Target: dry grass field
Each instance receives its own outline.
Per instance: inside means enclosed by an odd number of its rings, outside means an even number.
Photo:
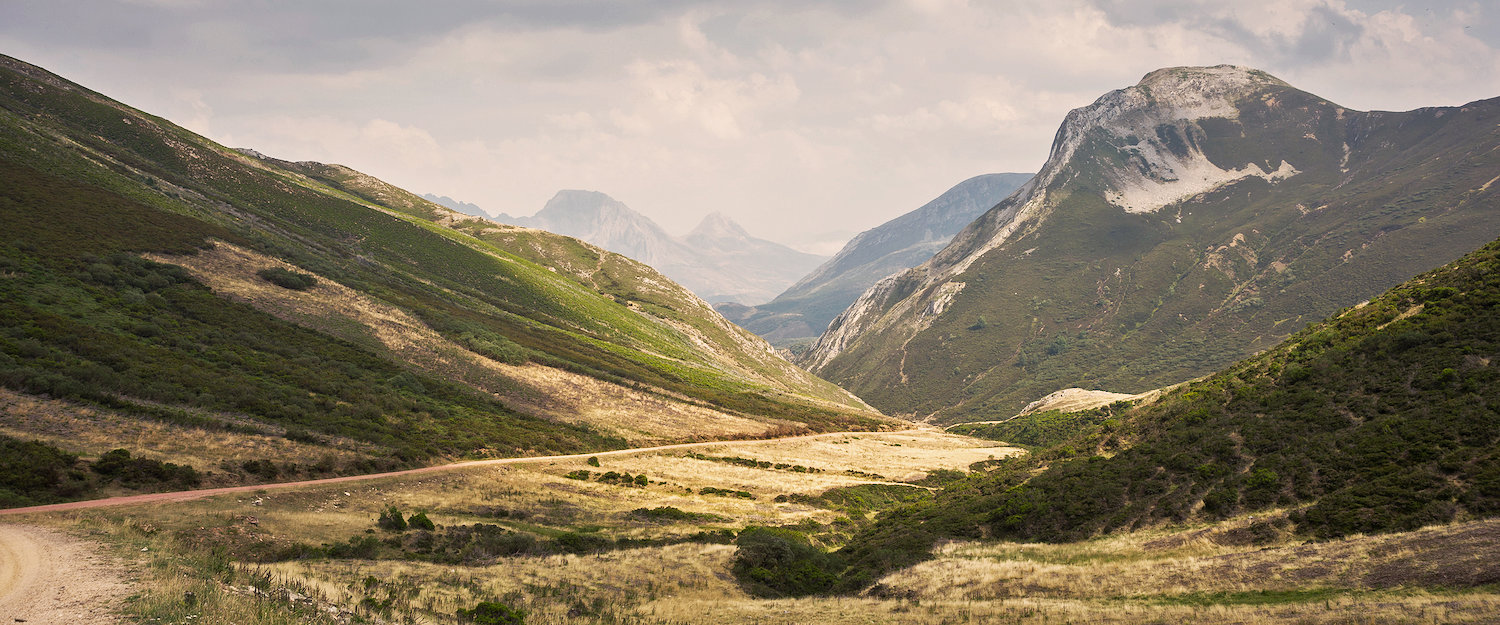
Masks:
[[[341,485],[274,490],[152,507],[109,509],[30,518],[103,539],[135,566],[143,581],[125,608],[143,622],[195,624],[296,623],[456,623],[455,610],[495,600],[527,611],[527,624],[598,623],[806,624],[907,623],[915,625],[990,623],[1485,623],[1500,615],[1500,521],[1478,521],[1408,533],[1305,544],[1261,519],[1243,518],[1212,526],[1158,529],[1063,545],[976,542],[944,544],[934,560],[889,575],[864,596],[775,600],[750,598],[729,574],[735,546],[691,539],[696,534],[755,525],[838,526],[846,512],[777,495],[816,495],[831,488],[918,479],[934,469],[951,469],[1016,451],[976,439],[928,431],[911,433],[864,433],[786,441],[721,443],[710,447],[601,457],[597,467],[582,459],[478,467]],[[383,541],[397,535],[375,528],[378,515],[390,505],[407,512],[424,509],[440,530],[482,523],[544,538],[569,533],[642,543],[583,553],[479,558],[466,563],[426,561],[384,552],[382,557],[256,558],[291,545],[331,545],[370,535]],[[600,472],[646,474],[645,486],[600,482]],[[643,518],[637,511],[669,506],[691,516],[681,519]],[[595,479],[571,479],[567,474],[587,470]]]
[[[248,460],[262,460],[309,465],[330,458],[339,464],[370,457],[376,452],[371,445],[322,434],[320,438],[325,444],[315,445],[286,439],[284,430],[265,424],[236,419],[233,415],[211,414],[216,421],[235,423],[264,433],[257,434],[182,426],[159,421],[152,421],[99,408],[0,389],[0,433],[24,440],[39,440],[87,457],[95,457],[116,448],[125,447],[140,456],[213,470],[222,463],[236,464]]]

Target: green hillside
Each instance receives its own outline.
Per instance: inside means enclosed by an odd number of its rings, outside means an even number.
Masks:
[[[808,361],[819,374],[844,385],[886,412],[937,416],[945,422],[1005,419],[1036,398],[1069,386],[1133,394],[1202,376],[1276,344],[1307,324],[1444,263],[1500,235],[1500,149],[1500,99],[1400,113],[1352,111],[1248,69],[1192,68],[1155,72],[1140,84],[1071,114],[1037,183],[980,218],[929,263],[879,285],[831,327]],[[1170,185],[1210,172],[1291,172],[1283,177],[1251,175],[1175,200]],[[1241,93],[1218,94],[1211,75],[1203,92],[1172,73],[1236,73],[1252,84]],[[1161,191],[1160,207],[1121,208],[1121,196],[1138,187]],[[1223,109],[1201,118],[1192,106]],[[1172,101],[1208,101],[1179,109]]]
[[[588,421],[590,399],[569,398],[580,418],[560,419],[549,412],[558,392],[585,380],[637,402],[746,423],[742,433],[879,427],[889,422],[845,392],[777,358],[767,345],[716,316],[707,305],[644,265],[561,236],[467,218],[347,168],[246,156],[9,57],[0,57],[0,386],[32,395],[58,398],[183,426],[354,440],[408,464],[467,455],[506,455],[600,449],[627,444],[610,420]],[[711,417],[697,434],[691,422],[662,439],[714,436]]]
[[[1021,435],[1039,447],[1034,454],[996,464],[941,492],[931,504],[909,507],[889,515],[844,550],[856,568],[850,582],[923,558],[934,541],[952,537],[991,537],[1019,541],[1073,541],[1116,531],[1266,512],[1252,529],[1272,535],[1286,529],[1317,538],[1398,531],[1500,513],[1500,324],[1500,240],[1456,262],[1402,284],[1374,300],[1305,329],[1273,349],[1136,408],[1120,405],[1073,415],[1032,414],[990,431],[997,436]],[[1047,423],[1066,422],[1071,428],[1049,428]]]

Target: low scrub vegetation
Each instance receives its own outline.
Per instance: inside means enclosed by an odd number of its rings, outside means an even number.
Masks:
[[[16,507],[56,503],[94,497],[107,489],[123,489],[140,492],[181,490],[197,486],[201,480],[201,474],[192,467],[145,458],[133,457],[127,449],[116,449],[106,453],[93,462],[81,460],[78,456],[41,442],[21,440],[0,435],[0,507]]]
[[[1496,242],[1449,266],[1412,280],[1370,303],[1299,332],[1280,347],[1164,396],[1160,401],[1112,416],[1094,410],[1079,416],[1041,415],[1019,422],[1008,434],[1051,445],[1025,457],[990,463],[990,469],[947,487],[933,500],[891,512],[844,550],[853,567],[843,582],[850,588],[871,582],[880,573],[923,560],[936,540],[948,538],[991,536],[1023,541],[1073,541],[1119,531],[1289,507],[1296,532],[1318,538],[1398,531],[1500,512],[1500,419],[1491,407],[1500,404],[1500,367],[1490,364],[1500,347],[1500,242]],[[1047,433],[1059,421],[1084,426],[1070,438]]]

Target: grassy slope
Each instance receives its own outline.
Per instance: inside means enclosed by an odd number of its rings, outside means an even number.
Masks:
[[[1104,202],[1098,171],[1122,153],[1102,136],[1080,149],[1071,166],[1077,175],[1061,175],[1050,192],[1056,203],[1033,232],[993,250],[953,280],[967,285],[931,327],[907,341],[905,332],[866,336],[818,373],[843,384],[886,412],[927,414],[938,410],[942,421],[1001,419],[1046,393],[1073,386],[1137,393],[1208,373],[1275,344],[1301,327],[1500,236],[1496,187],[1479,192],[1500,168],[1500,132],[1495,125],[1500,102],[1484,101],[1465,107],[1394,113],[1355,113],[1291,88],[1278,87],[1241,104],[1240,120],[1204,119],[1199,144],[1214,164],[1231,169],[1253,163],[1272,170],[1284,159],[1302,172],[1276,185],[1253,179],[1147,214],[1130,214]],[[1340,168],[1346,141],[1351,146],[1347,173]]]
[[[1077,416],[1075,432],[1034,435],[1057,415],[1032,415],[1033,442],[1046,447],[944,491],[931,506],[909,508],[889,516],[847,550],[858,571],[868,575],[923,558],[933,541],[946,537],[1002,537],[1024,541],[1067,541],[1122,530],[1287,507],[1298,532],[1320,537],[1405,530],[1465,518],[1490,516],[1500,511],[1500,374],[1500,244],[1499,240],[1454,263],[1405,283],[1369,303],[1305,329],[1274,349],[1170,393],[1157,402],[1129,410],[1121,406]]]
[[[520,254],[429,220],[448,213],[402,192],[371,199],[357,189],[242,155],[20,62],[4,58],[0,77],[0,242],[4,315],[0,315],[0,381],[13,389],[96,403],[144,416],[205,427],[227,427],[239,419],[377,443],[405,462],[482,450],[502,454],[606,448],[621,442],[587,429],[515,413],[489,395],[436,374],[410,370],[388,352],[306,329],[216,296],[178,268],[140,259],[139,253],[190,254],[218,239],[290,262],[304,271],[406,310],[457,342],[497,358],[537,362],[727,410],[803,422],[814,428],[872,427],[879,423],[836,387],[770,358],[702,313],[696,302],[672,299],[682,290],[644,266],[555,235],[527,230]],[[646,291],[653,280],[666,284],[644,303],[672,314],[642,315],[567,268],[586,260],[620,290]]]

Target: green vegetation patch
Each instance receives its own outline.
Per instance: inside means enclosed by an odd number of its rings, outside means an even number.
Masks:
[[[843,566],[838,557],[810,544],[803,534],[786,528],[750,527],[742,531],[736,539],[737,550],[732,565],[732,572],[749,594],[759,597],[791,597],[824,594],[833,589]]]
[[[934,500],[891,510],[844,549],[852,567],[844,579],[849,587],[867,583],[880,573],[923,560],[936,539],[996,537],[1019,541],[1074,541],[1112,532],[1204,518],[1210,520],[1275,508],[1299,508],[1289,516],[1298,532],[1321,538],[1410,530],[1463,517],[1500,514],[1500,390],[1500,367],[1492,362],[1500,350],[1500,244],[1499,240],[1446,267],[1414,279],[1369,303],[1299,332],[1277,348],[1118,416],[1118,425],[1085,430],[1026,456],[994,462],[989,470],[945,487]],[[1073,418],[1055,414],[1039,419],[1043,424]]]
[[[20,507],[73,501],[95,497],[105,488],[122,488],[139,492],[184,490],[198,485],[203,477],[193,467],[133,456],[127,449],[114,449],[91,463],[56,447],[37,441],[24,441],[0,434],[0,508]]]

